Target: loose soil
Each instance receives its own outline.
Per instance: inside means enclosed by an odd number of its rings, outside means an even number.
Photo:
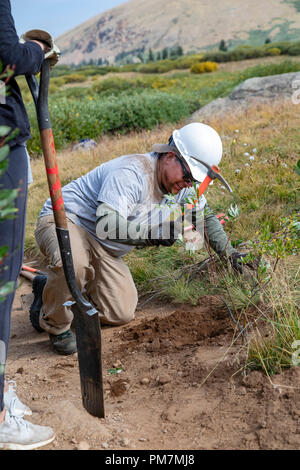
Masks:
[[[272,383],[262,372],[254,371],[245,375],[243,365],[245,350],[242,338],[238,337],[236,329],[224,305],[213,297],[200,298],[197,306],[178,306],[170,304],[156,303],[137,310],[135,321],[121,327],[104,327],[102,331],[103,341],[103,361],[106,417],[100,420],[91,416],[82,408],[77,356],[59,356],[52,351],[47,334],[34,331],[28,319],[28,309],[32,299],[31,282],[21,277],[22,285],[17,291],[12,316],[12,326],[7,367],[7,375],[16,381],[18,395],[33,411],[31,422],[52,426],[56,434],[55,441],[43,449],[90,449],[96,450],[115,449],[186,450],[209,449],[300,449],[300,397],[299,393],[300,367],[293,367],[272,378]]]

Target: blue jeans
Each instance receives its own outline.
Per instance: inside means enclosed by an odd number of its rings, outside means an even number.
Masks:
[[[26,149],[24,146],[17,145],[12,148],[8,157],[9,161],[8,169],[0,179],[0,189],[19,189],[18,197],[15,201],[15,206],[18,210],[13,219],[0,222],[0,247],[4,246],[8,246],[8,256],[4,259],[0,269],[0,285],[10,282],[14,282],[16,287],[19,274],[22,267],[24,242],[26,213],[28,173],[28,165]],[[14,292],[6,296],[4,302],[0,302],[0,369],[0,411],[3,411],[4,371],[10,334],[11,311],[14,298]]]

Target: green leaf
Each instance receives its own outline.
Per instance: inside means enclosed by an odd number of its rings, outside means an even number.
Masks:
[[[4,301],[6,296],[14,291],[15,287],[15,282],[13,281],[9,281],[11,282],[8,282],[2,286],[0,288],[0,302]]]
[[[19,134],[19,129],[15,129],[6,137],[5,141],[8,142],[14,138]]]
[[[8,165],[8,160],[6,159],[7,160],[0,161],[0,177],[4,174],[7,169]]]
[[[0,126],[0,137],[2,137],[6,135],[10,132],[11,128],[8,126]]]
[[[6,255],[8,251],[8,246],[1,246],[0,249],[0,261],[2,260],[5,255],[6,257]]]
[[[0,161],[4,160],[8,155],[9,154],[9,150],[10,150],[8,145],[4,145],[4,146],[0,148]]]
[[[18,189],[10,190],[6,189],[2,189],[1,191],[0,189],[0,209],[6,208],[8,206],[13,203],[13,202],[16,198],[18,195]]]

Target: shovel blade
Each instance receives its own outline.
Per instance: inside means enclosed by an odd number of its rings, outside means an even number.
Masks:
[[[101,418],[105,418],[104,405],[102,373],[101,348],[101,330],[99,318],[97,312],[91,315],[82,311],[76,303],[71,306],[74,316],[74,320],[76,335],[81,387],[82,400],[84,408],[93,416]]]

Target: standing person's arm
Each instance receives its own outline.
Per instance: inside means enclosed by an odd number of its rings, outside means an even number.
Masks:
[[[14,72],[15,75],[30,74],[37,74],[44,59],[44,51],[46,46],[42,43],[38,41],[31,41],[24,44],[20,44],[11,12],[10,0],[0,0],[0,59],[4,68],[8,65],[15,67]]]

